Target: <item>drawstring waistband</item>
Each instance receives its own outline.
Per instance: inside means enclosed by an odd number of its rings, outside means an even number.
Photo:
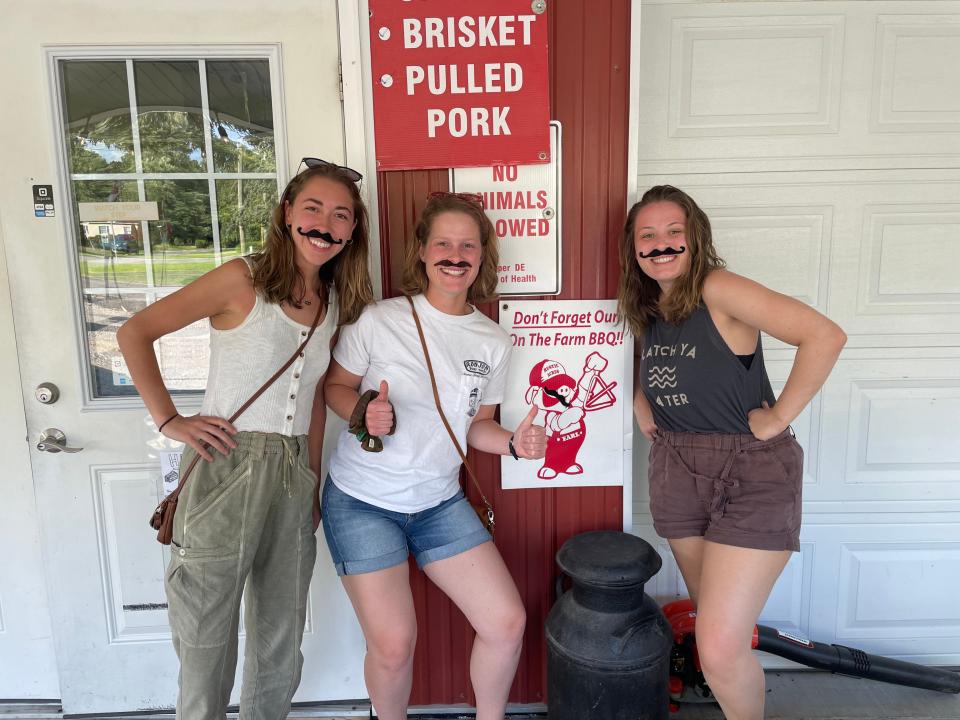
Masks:
[[[267,433],[243,431],[234,436],[238,449],[242,448],[256,458],[268,454],[283,454],[283,469],[280,480],[283,488],[289,497],[293,498],[293,485],[292,481],[300,454],[307,451],[307,439],[306,435],[290,436],[273,433]]]
[[[739,480],[729,475],[737,458],[743,453],[765,449],[794,437],[793,429],[789,427],[779,435],[766,441],[758,439],[751,435],[714,433],[710,434],[684,433],[658,430],[654,442],[662,443],[674,457],[693,478],[710,482],[714,486],[710,509],[712,522],[716,522],[722,518],[728,502],[730,491],[739,487]],[[677,447],[708,448],[730,451],[718,476],[712,477],[693,471],[677,451]]]
[[[713,487],[710,510],[712,522],[717,522],[723,517],[729,497],[729,491],[739,487],[739,479],[729,477],[736,458],[744,451],[740,435],[731,435],[733,448],[729,452],[719,475],[715,477],[696,472],[690,468],[673,445],[667,438],[658,435],[657,441],[662,443],[674,457],[693,478],[710,482]]]

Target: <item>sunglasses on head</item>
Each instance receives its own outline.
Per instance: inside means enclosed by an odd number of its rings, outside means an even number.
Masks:
[[[481,193],[458,192],[440,191],[430,192],[427,198],[428,202],[437,199],[453,197],[478,205],[482,210],[484,206],[483,197]]]
[[[339,165],[319,158],[305,157],[301,161],[297,175],[302,167],[305,166],[309,169],[320,167],[328,167],[333,168],[340,172],[343,176],[353,182],[360,182],[363,177],[361,173],[349,167]]]

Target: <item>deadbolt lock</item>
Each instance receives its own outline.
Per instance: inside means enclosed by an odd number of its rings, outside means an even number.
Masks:
[[[56,403],[60,396],[60,392],[58,388],[54,383],[46,382],[37,387],[35,391],[35,396],[38,401],[43,404],[52,404]]]

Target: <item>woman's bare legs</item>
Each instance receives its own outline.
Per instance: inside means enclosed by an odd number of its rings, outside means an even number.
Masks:
[[[367,649],[364,664],[365,679],[372,703],[380,720],[405,720],[412,682],[412,665],[417,632],[415,612],[409,578],[409,565],[405,562],[393,567],[369,573],[342,576],[342,582],[357,614],[366,641]]]
[[[526,616],[517,588],[494,544],[487,542],[458,555],[428,564],[423,568],[427,575],[461,610],[476,632],[470,662],[470,674],[477,701],[477,720],[503,720],[509,693],[519,660],[525,626]]]
[[[718,700],[728,720],[762,720],[764,704],[764,678],[762,669],[751,648],[753,629],[775,583],[791,555],[790,551],[771,551],[742,548],[705,541],[701,537],[669,541],[697,610],[696,640],[702,668],[708,684]]]

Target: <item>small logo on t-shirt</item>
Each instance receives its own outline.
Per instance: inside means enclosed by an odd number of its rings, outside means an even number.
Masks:
[[[467,372],[479,375],[485,376],[490,373],[490,366],[485,362],[478,360],[465,360],[464,365]]]
[[[468,416],[473,417],[478,411],[480,403],[480,393],[479,388],[473,388],[469,397],[469,406],[467,412]]]

